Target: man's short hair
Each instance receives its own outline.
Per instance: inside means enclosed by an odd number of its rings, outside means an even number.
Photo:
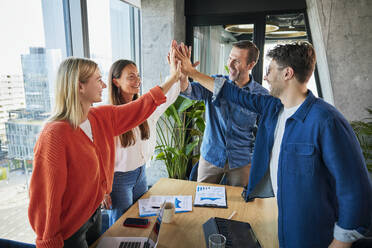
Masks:
[[[248,40],[243,40],[236,42],[232,43],[232,46],[240,49],[244,49],[248,50],[247,63],[247,65],[253,62],[257,63],[259,56],[259,50],[254,43]]]
[[[284,44],[278,45],[268,52],[267,57],[271,58],[281,67],[291,67],[294,71],[294,75],[300,83],[304,83],[308,81],[312,74],[314,70],[316,61],[316,56],[315,51],[312,45],[308,42],[301,41],[288,44]]]

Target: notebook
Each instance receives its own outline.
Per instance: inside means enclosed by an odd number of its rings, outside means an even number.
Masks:
[[[253,231],[253,230],[249,223],[245,222],[237,221],[215,217],[210,219],[203,224],[203,228],[205,240],[208,248],[208,239],[210,235],[216,233],[224,235],[226,238],[226,243],[225,248],[261,248],[261,246]]]
[[[160,210],[156,219],[156,221],[151,232],[150,233],[148,237],[103,237],[98,244],[97,248],[104,248],[108,247],[117,248],[154,248],[157,246],[162,219],[164,211],[164,205]]]
[[[194,204],[195,207],[212,207],[223,208],[227,208],[226,193],[225,187],[223,186],[213,186],[201,185],[197,185],[196,190]]]

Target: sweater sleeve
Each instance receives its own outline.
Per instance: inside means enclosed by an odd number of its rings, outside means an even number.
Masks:
[[[29,190],[30,200],[28,214],[30,223],[37,236],[36,241],[36,246],[42,248],[63,247],[64,241],[60,229],[61,225],[62,199],[66,186],[67,173],[66,164],[65,148],[62,136],[51,126],[46,126],[40,136],[35,146],[34,151],[35,155],[34,158],[33,171]]]
[[[137,126],[143,122],[153,113],[157,106],[165,102],[166,102],[166,98],[160,87],[156,86],[147,93],[142,96],[136,100],[124,105],[113,106],[113,129],[115,133],[114,135],[117,136]]]

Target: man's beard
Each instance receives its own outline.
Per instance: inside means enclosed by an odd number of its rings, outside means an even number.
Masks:
[[[236,72],[238,73],[234,74],[234,77],[230,72],[229,76],[229,79],[232,81],[238,81],[240,77],[240,72]]]
[[[274,86],[271,83],[270,85],[270,95],[274,96],[275,97],[279,98],[282,93],[284,89],[278,85]]]

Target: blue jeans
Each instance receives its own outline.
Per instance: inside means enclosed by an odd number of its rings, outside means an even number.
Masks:
[[[132,204],[138,200],[147,190],[147,184],[145,172],[145,165],[144,165],[134,170],[126,172],[115,172],[114,175],[112,190],[111,195],[112,205],[112,209],[113,210],[109,211],[110,216],[109,221],[109,227],[116,222]]]

